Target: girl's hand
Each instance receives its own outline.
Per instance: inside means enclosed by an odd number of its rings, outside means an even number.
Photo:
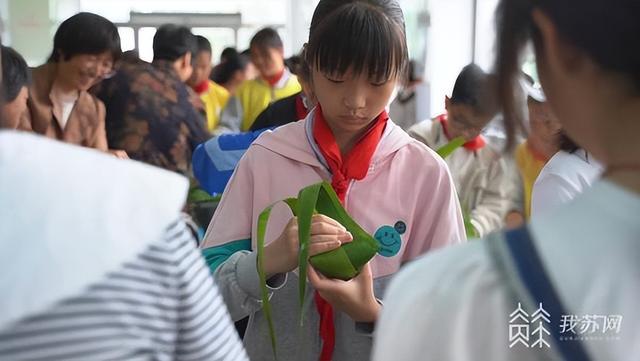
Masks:
[[[376,322],[381,308],[375,297],[373,290],[373,280],[370,266],[368,262],[363,268],[360,274],[349,281],[326,278],[309,265],[308,270],[308,278],[311,283],[324,299],[328,301],[333,307],[347,314],[356,322]]]
[[[266,245],[264,249],[264,268],[268,278],[276,274],[289,272],[298,267],[298,256],[299,250],[298,227],[297,218],[293,217],[288,223],[280,236],[275,240]],[[312,217],[311,226],[311,234],[309,242],[309,257],[330,251],[339,247],[344,243],[351,242],[353,239],[352,235],[338,222],[324,215],[317,214]]]

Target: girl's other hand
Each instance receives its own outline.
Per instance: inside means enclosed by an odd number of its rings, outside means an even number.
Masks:
[[[308,278],[311,283],[324,299],[328,301],[334,308],[347,314],[356,322],[376,322],[381,308],[375,297],[373,289],[373,279],[370,265],[368,262],[363,268],[360,274],[354,278],[348,281],[327,278],[318,272],[310,265],[308,268]]]

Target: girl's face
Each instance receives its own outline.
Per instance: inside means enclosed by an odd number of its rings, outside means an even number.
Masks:
[[[537,102],[531,99],[528,99],[528,106],[530,130],[532,135],[545,140],[551,140],[557,138],[563,127],[547,102],[543,103]]]
[[[269,78],[278,75],[284,67],[284,56],[283,49],[270,48],[264,49],[254,47],[250,49],[252,62],[262,77]]]
[[[338,132],[350,134],[354,134],[365,129],[384,109],[388,103],[396,84],[396,77],[382,82],[377,82],[362,74],[354,75],[350,69],[343,76],[325,74],[312,67],[312,88],[318,102],[322,108],[323,114],[328,124],[334,133]]]

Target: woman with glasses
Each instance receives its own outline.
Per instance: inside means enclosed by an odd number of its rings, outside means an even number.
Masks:
[[[105,127],[105,108],[102,102],[88,92],[90,88],[105,78],[113,76],[114,63],[121,57],[120,39],[116,26],[107,19],[91,13],[79,13],[64,21],[57,30],[54,37],[54,47],[48,62],[34,69],[32,73],[33,80],[31,85],[27,111],[22,116],[20,128],[24,130],[30,130],[43,135],[66,142],[109,152],[121,158],[127,158],[126,152],[108,149]]]

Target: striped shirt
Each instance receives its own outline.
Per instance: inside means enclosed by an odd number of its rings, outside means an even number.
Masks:
[[[82,294],[60,301],[45,312],[22,319],[5,330],[0,330],[0,360],[247,360],[247,356],[231,321],[224,303],[200,254],[196,249],[193,237],[181,221],[169,228],[163,240],[152,243],[141,253],[91,286]]]

